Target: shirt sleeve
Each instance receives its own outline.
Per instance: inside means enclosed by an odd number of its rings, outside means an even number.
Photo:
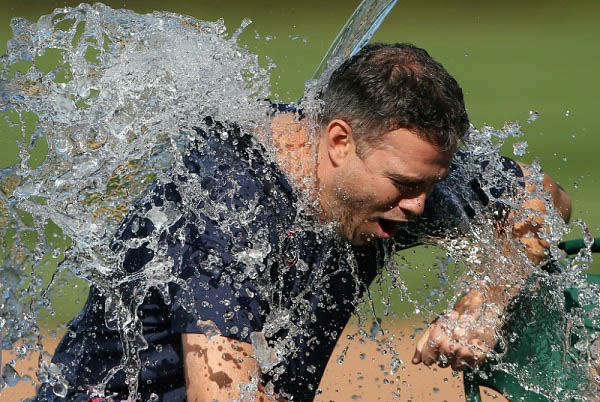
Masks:
[[[209,336],[221,335],[249,342],[249,333],[262,330],[264,317],[269,309],[261,291],[260,278],[264,275],[262,262],[259,256],[249,256],[249,247],[235,255],[232,251],[240,248],[238,243],[243,239],[239,232],[232,232],[233,237],[228,235],[213,221],[204,217],[204,230],[200,230],[196,223],[188,223],[186,230],[186,241],[183,246],[173,245],[168,252],[174,256],[175,265],[181,264],[182,269],[178,276],[182,282],[175,286],[172,293],[173,302],[170,316],[171,328],[174,333],[203,333]]]
[[[172,182],[152,187],[146,202],[135,209],[135,213],[126,220],[117,247],[124,249],[124,269],[130,273],[145,270],[150,281],[158,275],[156,288],[162,296],[165,306],[164,311],[172,333],[204,333],[211,336],[217,334],[249,342],[250,333],[262,330],[264,318],[268,313],[266,282],[268,278],[264,261],[268,254],[268,246],[276,241],[271,238],[276,232],[271,226],[276,224],[277,208],[269,208],[265,200],[268,189],[263,188],[263,180],[252,174],[246,166],[236,165],[233,158],[227,159],[228,148],[224,147],[220,156],[231,163],[220,162],[213,154],[205,155],[198,152],[188,154],[186,164],[189,175],[173,178]],[[196,180],[197,188],[190,190],[190,180]]]

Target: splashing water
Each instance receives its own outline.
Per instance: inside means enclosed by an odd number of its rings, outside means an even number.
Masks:
[[[397,2],[397,0],[363,0],[359,5],[340,31],[328,50],[313,76],[313,79],[320,80],[323,85],[333,70],[346,59],[354,55],[368,42]]]
[[[47,292],[38,290],[52,286],[43,279],[43,270],[49,259],[64,258],[54,274],[67,270],[99,287],[107,296],[107,325],[132,334],[123,338],[131,355],[124,357],[124,367],[135,360],[136,349],[145,347],[135,310],[150,287],[164,288],[169,282],[178,280],[167,267],[167,259],[131,276],[119,262],[124,255],[111,249],[110,242],[128,208],[151,183],[163,180],[182,168],[181,149],[195,137],[193,127],[201,126],[206,116],[225,121],[235,121],[248,132],[265,125],[267,104],[255,101],[267,96],[268,76],[258,65],[256,56],[240,48],[236,42],[243,26],[229,37],[222,21],[206,22],[170,13],[136,14],[126,10],[114,10],[101,4],[82,6],[60,9],[34,23],[21,19],[12,19],[14,35],[2,60],[0,111],[8,124],[20,128],[19,163],[1,172],[0,215],[3,219],[0,236],[4,239],[2,274],[4,346],[39,334],[35,319],[43,309],[52,309]],[[174,211],[157,208],[147,212],[155,226],[166,227],[179,218]],[[31,153],[45,145],[48,149],[41,163],[31,163]],[[54,63],[50,71],[41,67],[44,57]],[[59,239],[70,238],[70,246],[62,251]],[[24,63],[26,72],[17,71]]]
[[[122,359],[93,390],[94,395],[104,396],[109,380],[120,372],[126,373],[130,401],[136,399],[142,352],[149,348],[138,313],[146,297],[154,291],[168,304],[181,304],[186,311],[194,309],[187,283],[181,277],[184,257],[167,250],[159,237],[167,232],[175,244],[184,245],[191,234],[177,224],[184,218],[202,232],[208,221],[232,239],[230,258],[244,270],[227,272],[223,280],[241,284],[247,278],[262,278],[277,267],[279,275],[313,275],[304,291],[291,295],[283,285],[262,283],[258,289],[243,288],[249,298],[265,297],[270,312],[262,331],[249,333],[248,327],[229,327],[230,334],[245,334],[257,350],[261,368],[274,382],[284,369],[281,363],[296,352],[295,336],[319,341],[303,327],[314,318],[305,303],[309,293],[319,294],[323,303],[335,304],[336,298],[321,286],[342,271],[357,277],[357,263],[349,246],[339,241],[331,227],[319,225],[302,213],[283,217],[276,238],[255,222],[267,212],[256,194],[237,207],[231,200],[245,191],[233,178],[242,168],[214,149],[214,143],[243,144],[242,151],[252,167],[257,154],[271,161],[273,152],[269,137],[271,106],[268,99],[269,73],[259,66],[257,56],[238,46],[237,39],[249,21],[230,35],[221,21],[207,22],[171,13],[138,14],[97,4],[76,7],[60,9],[34,23],[19,18],[12,21],[14,35],[2,60],[0,83],[0,115],[18,135],[19,162],[0,171],[1,303],[0,326],[4,350],[23,341],[22,355],[43,349],[38,317],[54,311],[50,295],[64,273],[71,273],[96,287],[105,296],[105,325],[119,333],[124,353]],[[592,257],[589,248],[570,260],[555,246],[570,230],[557,214],[542,187],[543,176],[536,162],[532,167],[533,192],[521,190],[520,178],[503,171],[498,149],[504,139],[521,136],[519,124],[510,124],[499,130],[488,127],[472,131],[463,156],[447,181],[437,191],[447,210],[456,211],[457,221],[451,225],[465,237],[448,232],[422,239],[443,247],[448,254],[434,269],[445,289],[430,289],[425,303],[416,301],[400,277],[409,269],[401,260],[389,259],[383,271],[392,284],[384,290],[384,305],[399,297],[413,301],[416,309],[429,310],[452,293],[449,289],[483,289],[497,283],[519,284],[522,295],[530,293],[557,317],[557,325],[539,336],[580,339],[574,346],[587,360],[567,360],[567,366],[587,379],[573,388],[562,373],[538,374],[532,365],[497,364],[529,389],[556,400],[584,395],[599,381],[593,365],[598,363],[598,342],[585,333],[583,322],[599,316],[597,309],[566,309],[563,294],[568,289],[577,289],[583,305],[599,306],[598,291],[583,280]],[[508,236],[497,236],[497,218],[486,208],[473,205],[464,196],[471,193],[466,177],[479,177],[485,197],[517,212],[528,198],[544,199],[547,209],[545,238],[551,246],[549,254],[558,270],[542,271],[527,259],[522,246]],[[389,372],[394,375],[403,363],[391,346],[394,336],[384,338],[369,295],[359,301],[362,286],[358,280],[339,285],[350,287],[356,299],[346,302],[360,306],[358,337],[377,342],[390,356]],[[309,236],[315,244],[334,244],[338,265],[308,268],[301,256],[301,245]],[[37,377],[62,397],[69,386],[62,367],[41,358]],[[151,262],[132,272],[123,264],[127,250],[143,245],[154,254]],[[151,189],[175,183],[183,202],[154,203]],[[189,157],[193,147],[219,160],[220,166],[200,166],[198,174],[190,174]],[[211,337],[221,334],[215,323],[200,316],[196,323]],[[532,320],[537,312],[515,309],[505,321]],[[209,255],[202,261],[206,271],[216,270],[224,264],[220,256]],[[303,105],[309,113],[319,105],[310,104],[317,82],[309,83]],[[10,363],[4,371],[4,382],[12,386],[20,377]],[[507,216],[506,228],[534,213],[526,210]],[[465,266],[463,274],[453,283],[450,277],[458,262]],[[309,208],[296,189],[291,189],[301,212]],[[252,174],[277,181],[272,171],[262,168]],[[241,388],[250,394],[257,386],[257,377]],[[225,188],[229,198],[215,198],[215,187]],[[511,333],[503,333],[500,346],[512,344]],[[552,345],[567,357],[571,351],[566,345]],[[527,144],[515,146],[515,155],[524,154]],[[333,329],[325,334],[335,340],[339,334]],[[323,369],[309,366],[308,371],[317,375]],[[171,295],[173,286],[181,290],[176,299]],[[135,235],[128,238],[118,237],[125,230]],[[588,238],[584,223],[575,223]],[[287,335],[274,342],[275,335],[287,331]],[[139,214],[129,219],[133,205]],[[256,133],[250,140],[240,133]],[[497,188],[512,189],[498,195]],[[149,221],[154,230],[145,233]],[[495,356],[501,361],[503,349]]]
[[[448,179],[439,185],[432,197],[444,196],[436,204],[443,212],[458,210],[459,222],[449,225],[458,233],[444,232],[423,237],[421,241],[441,246],[448,255],[438,262],[437,274],[442,286],[434,291],[441,293],[449,275],[458,275],[451,269],[458,262],[465,269],[452,284],[453,289],[461,289],[457,294],[447,289],[450,306],[454,305],[460,296],[472,290],[478,290],[486,296],[488,289],[501,285],[504,296],[513,298],[508,311],[487,311],[484,307],[478,312],[479,316],[468,328],[497,328],[499,315],[504,328],[497,334],[498,346],[488,359],[487,371],[474,370],[483,383],[492,374],[502,383],[507,375],[515,377],[515,382],[526,390],[553,400],[595,400],[600,382],[596,349],[600,319],[600,287],[585,281],[592,259],[591,246],[593,239],[582,220],[567,226],[554,208],[550,195],[543,188],[544,175],[537,161],[532,164],[527,190],[517,183],[521,180],[510,171],[504,171],[498,150],[507,138],[522,136],[519,123],[511,123],[499,130],[487,126],[480,130],[472,129],[466,142],[460,162],[455,165]],[[541,217],[545,223],[538,235],[550,245],[546,258],[547,264],[541,268],[529,259],[522,244],[512,236],[511,230],[498,234],[499,221],[506,228],[513,228],[517,223]],[[512,211],[501,218],[475,202],[470,202],[465,195],[472,194],[472,182],[464,179],[477,177],[485,198],[501,205],[500,211]],[[582,232],[587,246],[574,258],[570,259],[556,246],[564,236],[571,232]],[[523,207],[528,200],[543,200],[547,212],[543,213]],[[432,291],[421,308],[436,305],[445,297]],[[397,286],[402,297],[411,299],[410,292],[405,286]],[[527,143],[515,144],[515,154],[520,155]],[[390,275],[397,284],[398,268],[394,267]],[[519,398],[521,394],[511,394],[510,386],[506,392],[508,397]],[[458,323],[447,321],[448,328],[453,329]],[[443,216],[433,216],[434,224],[442,220]],[[494,301],[487,298],[483,306],[493,305]],[[429,313],[437,316],[435,310]]]

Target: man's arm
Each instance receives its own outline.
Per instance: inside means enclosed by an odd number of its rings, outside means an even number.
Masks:
[[[245,400],[266,401],[272,400],[283,401],[273,396],[267,396],[260,381],[260,369],[254,357],[251,344],[222,336],[217,336],[210,338],[203,334],[197,334],[187,333],[182,335],[183,350],[187,397],[189,402]],[[246,393],[240,393],[240,385],[244,383],[248,385]],[[252,391],[253,380],[257,387],[255,391]]]
[[[530,260],[537,264],[541,262],[545,256],[549,245],[538,235],[540,230],[544,230],[544,223],[542,217],[534,217],[516,223],[512,229],[513,236],[518,239],[524,246]],[[571,199],[564,189],[554,180],[546,174],[544,174],[543,181],[543,189],[551,195],[553,203],[555,209],[566,223],[569,222],[571,214]],[[539,212],[541,214],[546,215],[547,213],[545,202],[539,199],[531,199],[523,202],[523,208]],[[531,176],[531,171],[527,165],[520,163],[519,164],[526,178]],[[532,192],[536,190],[536,185],[526,179],[526,190]]]
[[[497,344],[496,332],[503,324],[505,309],[510,301],[519,291],[519,286],[506,286],[515,284],[502,283],[495,286],[484,286],[482,290],[472,290],[460,299],[452,309],[433,323],[418,341],[413,359],[414,364],[422,363],[429,365],[436,363],[443,367],[450,365],[455,369],[461,369],[466,365],[471,366],[479,364],[485,359],[486,355]],[[516,222],[511,229],[512,236],[518,239],[524,246],[527,256],[533,263],[538,264],[546,257],[548,245],[539,232],[546,230],[542,216],[533,216]],[[567,193],[549,175],[544,175],[543,188],[551,195],[554,206],[565,222],[569,222],[571,211],[571,200]],[[543,215],[547,214],[545,201],[538,199],[524,201],[523,208]],[[529,191],[535,191],[535,185],[527,180],[525,188]],[[526,165],[520,164],[525,176],[530,176],[530,170]]]

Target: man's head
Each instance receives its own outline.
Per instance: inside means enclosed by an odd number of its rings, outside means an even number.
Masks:
[[[468,128],[468,119],[461,90],[455,79],[423,50],[407,44],[374,44],[365,46],[362,51],[345,62],[333,73],[326,88],[321,91],[320,98],[323,104],[318,120],[322,135],[319,145],[319,161],[318,174],[321,191],[321,203],[325,216],[340,221],[340,234],[355,244],[362,244],[374,237],[391,237],[401,223],[422,213],[426,197],[436,182],[446,177],[452,156]]]
[[[464,103],[462,90],[454,78],[424,50],[406,43],[388,44],[368,44],[357,54],[345,62],[333,72],[326,87],[319,93],[322,106],[318,121],[323,130],[331,120],[342,119],[351,125],[360,150],[365,151],[383,137],[384,133],[400,128],[405,128],[421,134],[431,142],[446,150],[455,149],[461,139],[467,131],[469,123]]]

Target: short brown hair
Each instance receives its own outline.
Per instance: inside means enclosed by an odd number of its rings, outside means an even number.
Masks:
[[[455,149],[468,130],[469,126],[468,116],[465,108],[462,90],[456,81],[441,64],[432,59],[426,51],[411,44],[404,43],[388,44],[376,43],[367,45],[358,53],[346,61],[333,72],[326,87],[322,89],[319,96],[322,105],[318,120],[319,125],[323,128],[332,120],[337,118],[345,120],[351,125],[358,145],[375,145],[384,132],[402,128],[413,130],[441,148],[446,150]]]

